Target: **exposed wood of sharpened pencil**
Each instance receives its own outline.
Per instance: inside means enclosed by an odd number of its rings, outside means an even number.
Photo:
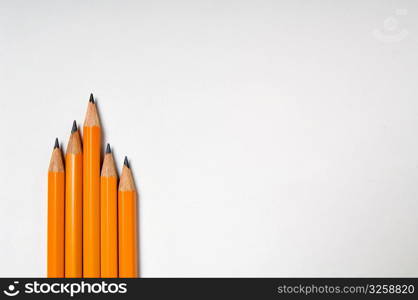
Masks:
[[[64,172],[64,166],[62,158],[62,153],[59,147],[58,139],[56,139],[51,157],[49,166],[48,171],[51,172]]]
[[[84,127],[91,127],[96,126],[100,127],[100,123],[98,114],[96,104],[94,100],[91,100],[93,96],[91,93],[90,97],[84,123],[83,126]]]
[[[122,174],[120,179],[119,188],[120,191],[136,191],[136,189],[131,170],[129,164],[127,160],[127,157],[125,157],[124,165],[122,169]]]
[[[101,175],[103,177],[117,177],[117,173],[114,161],[113,155],[111,151],[106,151],[104,159],[102,166]],[[107,148],[108,147],[111,145],[107,144]]]

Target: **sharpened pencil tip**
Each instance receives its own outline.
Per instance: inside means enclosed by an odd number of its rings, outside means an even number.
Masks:
[[[111,150],[110,145],[108,142],[106,148],[106,153],[111,153]]]
[[[77,131],[77,124],[75,119],[73,122],[71,133],[73,133]]]
[[[60,148],[59,147],[59,142],[57,137],[55,140],[54,149]]]
[[[89,102],[93,103],[94,104],[95,103],[94,98],[92,93],[91,92]]]
[[[129,164],[127,156],[125,156],[124,163],[125,166],[129,168]]]

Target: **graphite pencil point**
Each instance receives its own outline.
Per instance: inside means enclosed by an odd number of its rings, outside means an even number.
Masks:
[[[91,92],[89,102],[93,103],[94,104],[95,103],[94,98],[92,93]]]
[[[59,148],[59,142],[57,137],[55,140],[54,149]]]
[[[106,153],[111,153],[111,150],[110,145],[108,142],[106,148]]]
[[[75,119],[73,122],[71,133],[73,133],[77,131],[77,125]]]
[[[127,156],[125,156],[124,163],[125,166],[129,168],[129,164]]]

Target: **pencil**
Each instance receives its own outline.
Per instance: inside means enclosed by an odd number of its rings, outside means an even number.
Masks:
[[[65,163],[66,165],[65,172],[66,176],[65,201],[65,277],[74,278],[78,278],[82,277],[82,192],[82,173],[83,165],[82,148],[79,130],[78,131],[76,121],[74,121],[69,141],[67,147]]]
[[[47,277],[52,278],[60,278],[64,277],[64,175],[64,168],[61,151],[59,147],[58,139],[56,139],[50,162],[48,173],[48,223],[47,252]]]
[[[118,278],[117,233],[117,174],[111,149],[109,144],[107,144],[106,151],[102,167],[101,176],[101,190],[100,194],[101,202],[100,204],[101,210],[101,278]]]
[[[138,269],[137,220],[137,203],[136,190],[127,158],[126,156],[125,158],[119,185],[118,198],[118,222],[119,244],[119,277],[124,278],[138,277]]]
[[[100,273],[100,154],[101,130],[95,102],[91,93],[83,128],[83,276],[89,278],[100,278]]]

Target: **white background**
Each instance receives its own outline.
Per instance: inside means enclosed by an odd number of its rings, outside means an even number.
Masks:
[[[46,276],[47,170],[54,139],[57,135],[66,147],[73,119],[82,124],[90,91],[96,95],[106,142],[111,142],[120,170],[124,154],[129,156],[140,195],[140,259],[142,276],[418,276],[418,83],[417,1],[64,1],[0,1],[0,235],[0,276]]]

